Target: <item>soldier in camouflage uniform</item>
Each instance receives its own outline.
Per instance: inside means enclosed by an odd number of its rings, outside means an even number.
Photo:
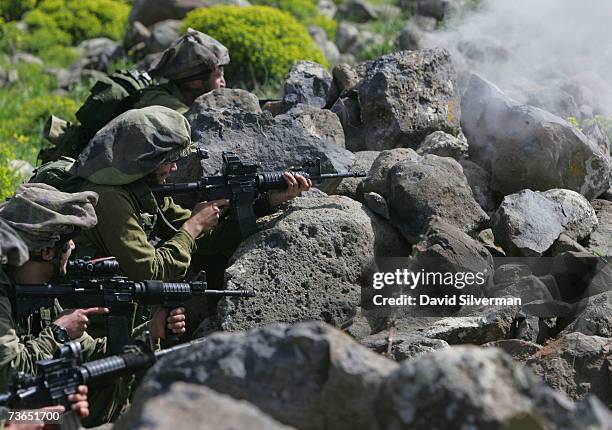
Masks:
[[[176,281],[184,278],[191,262],[191,256],[197,248],[205,248],[215,253],[220,252],[232,253],[240,240],[238,229],[230,220],[217,228],[221,212],[230,203],[225,199],[200,203],[191,211],[178,206],[167,196],[159,203],[150,191],[149,186],[163,184],[171,172],[176,171],[176,160],[191,153],[190,125],[184,117],[171,109],[160,106],[153,106],[142,109],[131,110],[119,116],[98,132],[85,148],[77,161],[76,175],[86,180],[81,190],[95,191],[101,197],[96,209],[98,224],[92,229],[84,232],[78,247],[96,257],[113,256],[118,260],[125,275],[134,280],[158,279],[164,281]],[[289,190],[271,193],[261,205],[269,207],[283,203],[311,186],[303,177],[286,174]]]
[[[35,361],[51,358],[59,346],[69,339],[80,341],[85,361],[101,358],[106,353],[106,339],[92,337],[86,332],[91,316],[109,313],[107,308],[72,309],[63,311],[54,319],[51,310],[41,310],[42,321],[35,322],[31,319],[16,325],[12,318],[11,296],[13,283],[43,284],[49,281],[55,274],[66,274],[66,264],[75,246],[71,238],[78,230],[91,228],[96,224],[95,205],[99,197],[93,192],[63,193],[45,184],[26,184],[18,188],[15,196],[0,206],[0,260],[6,263],[0,267],[0,391],[4,391],[13,371],[35,373]],[[97,391],[92,397],[92,414],[86,423],[97,424],[109,421],[114,416],[127,398],[128,392],[126,384],[117,384],[106,391]],[[167,311],[160,310],[149,326],[153,337],[164,338]],[[181,309],[168,318],[169,327],[177,334],[184,333],[184,316]],[[53,319],[53,323],[46,325],[44,319]]]
[[[190,28],[187,33],[178,39],[165,51],[160,59],[149,72],[152,77],[168,79],[167,83],[152,86],[142,90],[138,99],[131,107],[138,108],[156,105],[168,107],[181,113],[185,113],[196,98],[203,94],[212,90],[225,87],[224,72],[224,66],[228,64],[230,60],[227,48],[211,37]]]

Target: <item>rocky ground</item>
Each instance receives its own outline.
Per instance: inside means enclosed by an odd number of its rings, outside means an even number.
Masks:
[[[403,0],[383,7],[356,0],[339,5],[321,0],[319,7],[340,21],[336,37],[332,42],[319,28],[309,30],[335,67],[330,72],[317,63],[299,62],[289,71],[281,98],[260,106],[257,96],[241,89],[216,90],[199,98],[186,115],[192,126],[194,142],[210,152],[210,160],[185,160],[174,180],[192,180],[220,169],[222,151],[234,150],[243,158],[259,160],[267,170],[278,170],[319,157],[326,171],[365,170],[368,177],[325,182],[273,215],[259,220],[259,231],[239,245],[225,273],[225,288],[254,289],[258,296],[249,300],[225,298],[218,303],[217,314],[206,319],[197,331],[208,340],[160,361],[146,376],[129,412],[115,425],[116,429],[170,429],[233,429],[607,429],[612,428],[609,406],[612,402],[612,160],[607,132],[595,122],[579,127],[569,117],[587,120],[607,112],[602,99],[610,88],[594,71],[587,76],[559,69],[549,88],[533,85],[498,86],[478,71],[479,60],[512,56],[501,40],[451,40],[438,28],[446,16],[461,9],[463,1]],[[481,297],[521,297],[522,304],[503,306],[442,306],[435,315],[371,307],[372,274],[385,268],[391,258],[402,259],[413,269],[488,273],[487,282],[469,293]],[[87,41],[82,58],[69,70],[52,70],[65,87],[86,73],[95,76],[115,57],[128,50],[146,66],[178,36],[180,20],[195,1],[171,1],[161,16],[153,1],[139,1],[130,14],[131,27],[123,45],[103,40]],[[362,62],[355,60],[366,46],[385,41],[366,24],[374,20],[397,19],[408,6],[416,12],[393,40],[394,52]]]

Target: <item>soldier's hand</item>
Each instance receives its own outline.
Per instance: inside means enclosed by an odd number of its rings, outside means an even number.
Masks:
[[[271,206],[276,206],[299,196],[301,192],[309,190],[312,186],[312,181],[300,175],[296,175],[284,171],[283,176],[288,186],[286,190],[282,190],[270,191],[268,194],[268,200]]]
[[[175,334],[180,336],[185,333],[185,323],[186,317],[184,308],[178,308],[174,309],[168,313],[168,310],[164,308],[159,308],[154,314],[149,324],[149,329],[153,339],[165,339],[166,335],[166,327]]]
[[[109,313],[109,309],[104,307],[91,307],[93,308],[79,309],[70,309],[64,310],[54,322],[56,324],[65,328],[70,339],[76,339],[82,336],[87,329],[90,321],[88,316],[95,315],[104,315]]]
[[[208,231],[214,229],[218,224],[220,215],[222,209],[229,206],[229,200],[225,199],[219,199],[208,202],[199,202],[194,208],[191,216],[183,225],[183,229],[189,233],[194,238],[204,231]]]
[[[79,385],[77,389],[77,393],[68,396],[68,400],[71,404],[71,410],[77,413],[81,418],[85,418],[89,416],[89,406],[87,398],[88,388],[86,385]]]

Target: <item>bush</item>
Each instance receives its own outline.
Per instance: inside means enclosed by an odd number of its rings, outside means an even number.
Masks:
[[[256,83],[261,84],[282,80],[289,71],[294,62],[301,60],[311,60],[327,66],[327,62],[323,54],[315,45],[304,26],[289,14],[267,6],[256,6],[244,7],[219,5],[214,7],[198,9],[187,14],[183,24],[183,30],[192,27],[207,34],[223,43],[230,51],[231,63],[226,68],[226,75],[231,82],[240,82],[250,88],[254,87]]]
[[[20,19],[23,14],[28,11],[35,7],[37,0],[0,0],[0,17],[7,21],[16,20]]]
[[[25,15],[24,20],[28,26],[30,34],[27,40],[26,47],[33,52],[40,53],[57,45],[64,46],[74,46],[84,40],[99,37],[107,37],[114,40],[120,40],[123,36],[127,23],[127,18],[129,11],[129,6],[120,0],[42,0],[36,8]]]
[[[0,202],[11,196],[20,182],[19,176],[13,172],[9,164],[9,161],[15,158],[7,144],[0,141]]]

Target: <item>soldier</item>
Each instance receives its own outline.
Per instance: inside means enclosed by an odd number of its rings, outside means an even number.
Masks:
[[[81,153],[77,163],[76,175],[87,180],[80,190],[94,191],[100,195],[100,201],[96,209],[98,220],[96,227],[83,233],[78,246],[96,257],[113,256],[118,260],[125,275],[134,280],[156,279],[164,281],[175,281],[184,278],[191,262],[191,256],[198,247],[212,253],[222,252],[231,255],[241,239],[235,222],[227,220],[217,227],[222,209],[229,205],[227,199],[200,203],[191,211],[181,208],[167,196],[159,204],[150,191],[149,185],[163,184],[171,172],[176,171],[176,161],[191,152],[190,125],[184,117],[171,109],[159,106],[153,106],[124,113],[100,130]],[[286,191],[271,192],[256,205],[262,212],[295,197],[311,186],[311,182],[302,177],[285,173],[285,179],[289,185]]]
[[[205,93],[226,86],[224,75],[224,66],[228,64],[230,60],[227,48],[213,38],[193,29],[189,28],[185,34],[174,42],[163,54],[159,61],[148,71],[152,77],[168,79],[167,83],[152,86],[144,89],[132,107],[139,108],[155,105],[161,105],[175,110],[181,113],[185,113],[196,98]]]
[[[69,340],[77,340],[81,343],[84,361],[100,358],[106,354],[106,339],[95,339],[86,332],[92,316],[109,313],[107,308],[71,309],[65,310],[54,318],[49,310],[41,312],[41,322],[31,319],[18,326],[12,319],[11,288],[12,283],[40,284],[48,282],[54,275],[66,273],[66,264],[75,246],[72,238],[79,230],[93,227],[97,222],[94,207],[99,197],[93,192],[63,193],[45,184],[25,184],[18,188],[15,196],[0,206],[0,238],[0,261],[5,261],[6,265],[0,267],[0,391],[4,391],[12,371],[35,373],[35,361],[52,357],[60,345]],[[112,418],[127,397],[127,387],[117,384],[112,389],[113,393],[94,393],[100,396],[100,400],[91,399],[95,407],[90,418],[90,424],[106,422]],[[174,333],[180,334],[184,333],[185,319],[182,309],[174,310],[169,317],[166,310],[159,309],[148,325],[153,338],[165,338],[165,326],[167,322]],[[117,402],[109,407],[105,405],[115,398]],[[135,333],[144,331],[143,327]]]

